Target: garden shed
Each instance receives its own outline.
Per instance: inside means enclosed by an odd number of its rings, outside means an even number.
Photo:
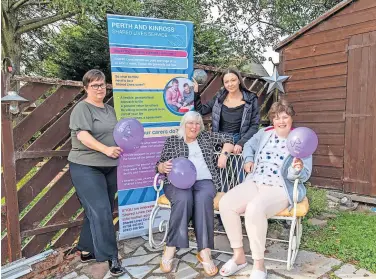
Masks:
[[[336,189],[346,192],[372,196],[376,196],[376,87],[375,83],[376,73],[376,0],[345,0],[303,28],[281,42],[275,49],[280,55],[280,73],[291,77],[285,84],[286,98],[292,102],[297,113],[295,120],[296,126],[304,126],[312,128],[319,136],[319,147],[314,156],[314,166],[311,182],[317,186]]]

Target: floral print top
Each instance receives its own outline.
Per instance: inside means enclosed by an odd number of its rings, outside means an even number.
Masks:
[[[256,163],[256,168],[253,174],[252,181],[260,185],[275,186],[283,187],[283,179],[281,175],[281,170],[284,159],[289,155],[286,145],[286,138],[282,138],[276,135],[275,131],[262,150],[261,150]]]

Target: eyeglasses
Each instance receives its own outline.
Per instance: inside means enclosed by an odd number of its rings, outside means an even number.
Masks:
[[[101,89],[105,89],[106,88],[106,84],[94,84],[89,86],[91,87],[91,88],[96,90]]]

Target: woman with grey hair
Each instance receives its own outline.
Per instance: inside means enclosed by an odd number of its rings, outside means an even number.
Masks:
[[[175,158],[182,157],[189,159],[195,166],[197,171],[196,181],[192,187],[188,189],[181,189],[174,186],[165,178],[164,190],[166,195],[171,204],[171,213],[165,251],[161,261],[160,267],[163,272],[170,272],[172,269],[172,261],[177,248],[189,248],[188,233],[188,225],[192,217],[199,252],[197,255],[198,260],[203,264],[204,270],[207,275],[211,276],[215,275],[218,271],[210,256],[211,251],[214,247],[214,217],[213,200],[216,194],[216,188],[219,188],[221,183],[218,174],[218,170],[215,165],[214,155],[214,147],[218,145],[223,145],[222,152],[218,159],[218,168],[225,168],[228,154],[232,152],[233,148],[233,141],[231,136],[226,134],[212,133],[205,131],[202,118],[200,114],[191,110],[185,114],[182,119],[179,127],[178,134],[168,137],[165,142],[160,159],[157,163],[156,168],[158,173],[167,174],[171,171],[173,166],[171,160]]]

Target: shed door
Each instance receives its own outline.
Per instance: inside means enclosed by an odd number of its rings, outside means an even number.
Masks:
[[[345,124],[345,143],[344,166],[344,191],[366,195],[376,195],[376,32],[370,32],[351,37],[349,41],[348,52],[347,100],[346,103]]]

